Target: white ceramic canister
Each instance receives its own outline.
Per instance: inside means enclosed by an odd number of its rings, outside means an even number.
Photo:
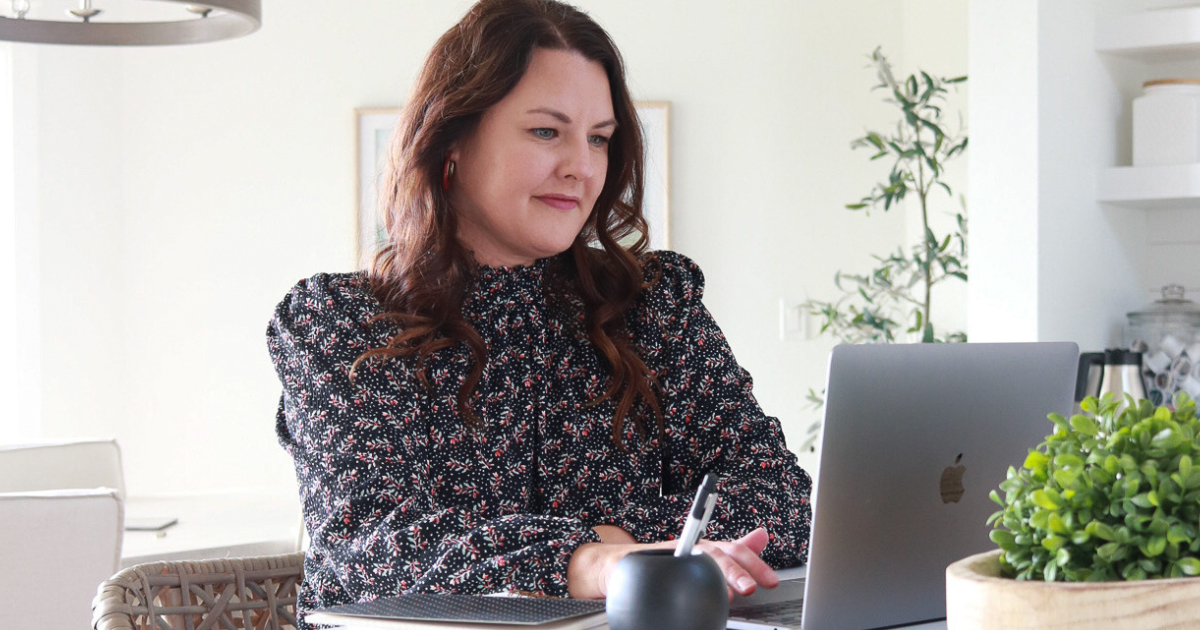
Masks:
[[[1200,162],[1200,79],[1162,79],[1144,82],[1144,94],[1133,101],[1133,166],[1148,166]]]

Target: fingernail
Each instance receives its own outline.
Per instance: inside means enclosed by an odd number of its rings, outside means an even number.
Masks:
[[[748,577],[741,577],[737,582],[738,589],[744,592],[751,590],[756,584],[756,583],[752,578]]]

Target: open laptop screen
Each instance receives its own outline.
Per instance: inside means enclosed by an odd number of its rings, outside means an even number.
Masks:
[[[923,344],[838,346],[831,354],[821,453],[814,498],[814,519],[804,612],[804,630],[859,630],[945,617],[945,567],[957,559],[994,548],[985,519],[998,508],[987,496],[1004,479],[1008,466],[1019,466],[1031,449],[1053,430],[1046,414],[1071,412],[1079,348],[1074,343],[1029,343],[1021,344]]]

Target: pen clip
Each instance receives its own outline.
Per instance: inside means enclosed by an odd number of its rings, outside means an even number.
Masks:
[[[717,499],[717,495],[714,491],[707,499],[704,512],[700,522],[700,537],[702,537],[705,529],[709,521],[714,510]]]
[[[695,497],[678,544],[676,548],[675,557],[682,557],[691,553],[695,543],[703,537],[707,523],[715,506],[716,498],[716,491],[718,476],[710,473],[705,475]]]

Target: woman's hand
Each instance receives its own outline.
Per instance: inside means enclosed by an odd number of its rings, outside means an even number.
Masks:
[[[760,585],[772,589],[780,583],[777,575],[759,556],[768,543],[769,537],[764,529],[760,528],[735,541],[725,542],[702,540],[695,545],[714,559],[724,575],[731,594],[749,595]],[[674,549],[678,540],[647,544],[613,543],[587,543],[577,548],[568,565],[568,590],[571,597],[585,599],[606,598],[608,577],[616,563],[628,553],[649,549]],[[620,534],[630,535],[616,527],[618,534],[610,531],[600,531],[600,527],[596,528],[602,541],[620,540]]]

